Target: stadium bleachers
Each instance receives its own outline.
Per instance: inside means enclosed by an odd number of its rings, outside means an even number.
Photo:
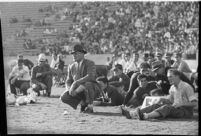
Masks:
[[[42,39],[50,39],[57,41],[58,36],[63,32],[69,36],[73,37],[76,32],[76,28],[71,28],[76,24],[78,25],[78,29],[83,28],[82,24],[75,14],[78,14],[82,19],[85,17],[89,17],[90,19],[86,34],[82,32],[77,32],[83,36],[85,41],[89,45],[88,50],[97,53],[104,52],[100,42],[104,36],[103,36],[108,30],[109,23],[107,22],[108,18],[102,16],[108,16],[108,14],[114,14],[113,18],[117,22],[115,25],[115,29],[109,31],[114,36],[105,36],[110,40],[113,38],[115,50],[119,51],[119,44],[127,49],[134,48],[138,51],[138,47],[141,47],[141,43],[145,48],[145,43],[152,43],[147,46],[152,48],[161,44],[163,49],[166,45],[163,45],[165,39],[163,30],[171,33],[171,38],[168,40],[174,40],[173,44],[177,46],[182,46],[176,44],[185,38],[187,42],[190,35],[181,39],[181,32],[187,28],[193,29],[198,26],[196,25],[197,19],[198,9],[195,3],[180,3],[175,2],[174,4],[170,2],[165,3],[163,2],[159,3],[151,2],[146,3],[142,2],[131,3],[127,2],[62,2],[15,2],[11,3],[5,2],[1,2],[0,4],[2,23],[3,45],[5,55],[10,55],[10,52],[16,54],[20,51],[24,51],[23,46],[24,41],[31,39],[31,41],[35,42]],[[98,19],[103,17],[106,23],[101,23],[100,28],[101,26],[102,30],[98,29],[93,32],[92,27]],[[124,31],[126,31],[130,45],[124,45],[124,40],[116,40],[123,37],[122,26]],[[195,23],[189,24],[180,18],[183,14],[184,19],[190,15],[193,15],[193,19]],[[141,24],[150,23],[146,27],[138,28],[136,32],[135,26],[138,19],[142,21]],[[98,40],[98,44],[97,48],[92,47],[94,43],[89,39]],[[155,17],[157,13],[156,9],[158,5],[162,7],[160,12],[156,18]],[[15,23],[9,23],[10,18],[15,18],[19,21]],[[36,48],[40,52],[42,45],[37,43]],[[132,11],[132,14],[125,12],[129,7]],[[48,28],[57,30],[53,33],[49,32]],[[146,35],[150,35],[151,32],[152,34],[151,38],[146,39]],[[150,19],[147,20],[146,16],[150,16],[147,14],[152,14]],[[179,31],[175,33],[175,31],[177,27],[179,27]],[[128,23],[127,19],[134,22],[133,23]],[[166,21],[167,13],[170,17]],[[124,14],[123,16],[116,15],[121,13]],[[168,22],[166,27],[164,21]],[[173,23],[176,18],[176,25]],[[136,34],[141,38],[136,38]],[[193,46],[197,46],[195,41]],[[86,36],[89,32],[91,35]],[[146,6],[147,10],[143,10]],[[29,20],[30,18],[31,22],[25,20]],[[188,28],[185,24],[189,25]],[[133,32],[129,30],[131,28]],[[197,37],[197,33],[194,37]],[[132,38],[134,34],[134,40]],[[164,39],[161,42],[160,39]],[[190,44],[185,42],[184,44]],[[187,8],[186,11],[183,9]],[[124,15],[127,14],[126,17]]]
[[[43,31],[47,28],[49,27],[45,26],[41,26],[39,27],[34,25],[35,22],[44,19],[46,12],[42,13],[38,12],[40,8],[44,8],[50,5],[54,5],[60,8],[64,7],[68,7],[71,6],[69,2],[64,4],[60,3],[40,2],[32,2],[34,3],[27,2],[9,3],[3,2],[5,3],[0,3],[1,14],[2,20],[2,35],[3,39],[4,55],[8,55],[13,53],[12,52],[16,54],[19,53],[26,52],[24,53],[30,52],[30,56],[32,54],[31,50],[25,51],[23,48],[24,39],[34,39],[34,40],[42,37],[47,38],[54,38],[57,36],[55,35],[48,35],[43,33]],[[52,22],[50,27],[52,28],[56,28],[58,32],[62,31],[63,30],[68,30],[69,26],[72,22],[70,17],[67,17],[66,20],[60,21],[56,21]],[[31,26],[29,27],[33,29],[26,36],[22,37],[16,37],[16,34],[20,32],[21,30],[26,29],[26,26]],[[9,19],[12,17],[16,17],[19,21],[16,23],[9,23]],[[32,22],[23,22],[23,16],[32,20]],[[33,52],[40,51],[40,48],[35,49],[37,50],[32,50]],[[10,42],[4,42],[7,41],[12,38],[10,37],[14,37],[13,40],[8,41]]]

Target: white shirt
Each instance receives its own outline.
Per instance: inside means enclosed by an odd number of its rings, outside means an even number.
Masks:
[[[182,72],[191,73],[192,72],[189,66],[185,61],[181,60],[181,62],[180,63],[175,61],[173,65],[172,66],[173,68],[177,68],[177,70]]]
[[[139,60],[136,62],[132,61],[128,66],[127,69],[130,71],[139,71],[140,64],[143,62]]]
[[[30,80],[31,79],[29,74],[29,70],[27,66],[23,65],[23,68],[19,70],[19,68],[18,65],[14,66],[11,72],[12,77],[13,76],[17,76],[21,74],[23,75],[17,78],[19,80]]]
[[[170,97],[171,102],[173,102],[173,105],[180,105],[180,104],[182,105],[193,100],[197,100],[196,96],[195,96],[193,88],[187,83],[181,80],[178,85],[178,87],[177,87],[174,85],[172,85],[169,91]]]
[[[59,61],[59,57],[57,57],[56,61],[52,56],[52,60],[50,66],[51,68],[55,68],[55,66]]]

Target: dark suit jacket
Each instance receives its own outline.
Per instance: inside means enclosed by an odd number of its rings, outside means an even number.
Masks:
[[[115,86],[115,87],[124,86],[124,90],[127,91],[129,87],[130,81],[130,79],[126,74],[122,73],[121,75],[117,76],[112,76],[109,80],[109,84]],[[122,78],[122,81],[119,81],[120,78]]]
[[[137,78],[137,76],[141,73],[139,72],[135,73],[131,76],[131,77],[128,91],[126,92],[128,92],[125,98],[124,103],[125,104],[127,104],[129,100],[130,100],[133,95],[134,90],[139,86]],[[147,79],[149,81],[153,81],[156,79],[154,77],[150,76],[148,76]]]
[[[157,88],[156,83],[157,82],[150,81],[145,88],[139,87],[139,86],[134,90],[133,95],[131,99],[132,100],[131,104],[135,107],[137,107],[141,105],[142,105],[144,98],[142,97],[144,94],[148,94],[150,97],[150,93],[152,90]]]
[[[117,106],[122,104],[124,99],[124,96],[120,93],[118,91],[114,86],[110,85],[108,85],[103,91],[108,94],[108,98],[112,98],[111,99],[110,103],[109,101],[103,101],[103,100],[99,98],[97,100],[102,102],[100,103],[95,105],[98,106]]]
[[[170,84],[168,79],[167,76],[159,74],[158,73],[155,77],[155,81],[157,81],[161,80],[162,81],[161,86],[162,90],[165,95],[169,94],[169,90],[171,85]]]
[[[51,68],[50,68],[49,64],[45,64],[44,66],[38,66],[38,65],[33,67],[31,73],[31,83],[34,84],[39,84],[39,82],[43,82],[46,76],[51,76],[52,74]],[[42,73],[42,75],[38,77],[36,77],[37,72],[38,73]]]
[[[66,82],[68,89],[71,86],[74,81],[78,81],[82,84],[86,83],[87,82],[95,82],[96,70],[94,62],[90,60],[84,59],[80,65],[79,66],[78,68],[78,63],[76,62],[73,63],[68,66],[68,72]]]
[[[108,85],[108,87],[104,90],[108,93],[108,97],[111,98],[111,104],[109,105],[113,106],[117,106],[122,104],[124,99],[124,96],[120,94],[116,88],[112,86]]]

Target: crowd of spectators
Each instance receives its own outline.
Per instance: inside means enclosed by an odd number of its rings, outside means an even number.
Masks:
[[[179,51],[184,53],[193,58],[195,55],[198,48],[199,35],[198,31],[199,27],[198,23],[199,21],[199,7],[197,2],[73,2],[66,6],[60,7],[53,4],[47,7],[39,9],[39,12],[45,14],[45,18],[41,19],[38,23],[39,25],[35,21],[35,26],[42,26],[50,25],[59,19],[60,21],[65,20],[69,17],[73,20],[68,29],[61,31],[57,31],[57,28],[51,27],[51,29],[44,29],[43,33],[47,35],[50,34],[55,33],[56,37],[50,42],[44,42],[45,38],[42,40],[43,48],[47,48],[47,52],[52,50],[52,45],[57,46],[56,49],[63,50],[63,53],[68,54],[70,48],[73,43],[84,43],[86,49],[89,53],[94,54],[114,53],[114,54],[123,52],[127,50],[132,51],[139,51],[146,52],[144,51],[156,52],[159,50],[162,52],[166,52]],[[26,36],[28,33],[24,30],[17,36]],[[48,45],[48,47],[44,46]]]
[[[74,23],[72,27],[73,32],[70,37],[72,39],[72,42],[81,42],[85,43],[86,47],[85,48],[91,53],[97,54],[104,53],[119,52],[127,50],[132,50],[155,51],[157,48],[163,52],[167,51],[170,52],[177,50],[182,51],[188,54],[195,54],[196,50],[198,46],[198,31],[199,9],[197,2],[82,2],[78,3],[75,3],[74,7],[81,7],[80,10],[75,10],[70,14],[73,19]]]

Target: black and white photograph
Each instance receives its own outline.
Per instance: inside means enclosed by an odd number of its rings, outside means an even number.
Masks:
[[[2,46],[4,88],[0,90],[5,95],[0,98],[5,100],[6,127],[5,133],[10,134],[115,134],[122,135],[126,134],[135,135],[199,135],[199,99],[198,95],[199,43],[199,27],[200,1],[150,1],[146,0],[138,1],[91,1],[47,1],[0,1],[0,18]]]

